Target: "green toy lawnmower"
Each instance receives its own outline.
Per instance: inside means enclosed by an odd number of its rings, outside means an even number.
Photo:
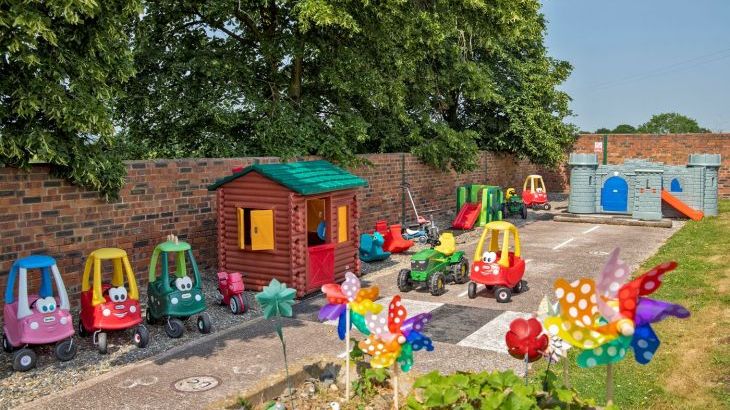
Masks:
[[[192,316],[198,314],[197,321],[197,327],[200,333],[206,334],[212,332],[212,320],[206,311],[206,306],[202,286],[201,276],[189,244],[178,240],[176,236],[170,234],[167,241],[160,244],[154,249],[150,262],[149,273],[148,298],[146,313],[146,321],[150,324],[164,322],[167,335],[172,338],[180,338],[184,332],[185,327],[183,322]],[[170,276],[168,257],[171,253],[175,256],[175,276]],[[194,280],[187,276],[186,255],[190,263]],[[160,276],[155,275],[158,259],[161,263]]]
[[[527,208],[524,203],[521,197],[517,196],[514,188],[508,188],[505,193],[505,200],[502,204],[502,215],[506,218],[512,215],[520,215],[522,219],[527,219]]]
[[[463,251],[456,251],[455,238],[451,232],[442,233],[438,240],[429,239],[432,248],[422,250],[411,257],[411,269],[403,269],[398,273],[397,283],[399,290],[404,293],[425,284],[433,296],[439,296],[445,292],[445,284],[450,282],[461,284],[468,282],[469,278],[469,263]]]

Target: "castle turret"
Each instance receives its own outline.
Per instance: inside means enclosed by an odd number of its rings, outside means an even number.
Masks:
[[[693,168],[700,167],[704,168],[704,180],[702,185],[703,189],[702,198],[703,207],[702,211],[707,216],[716,216],[718,213],[718,173],[721,162],[721,154],[690,154],[687,166]]]
[[[596,213],[596,172],[598,165],[596,154],[592,153],[571,153],[569,159],[568,163],[571,168],[570,183],[570,194],[568,211],[572,213]]]

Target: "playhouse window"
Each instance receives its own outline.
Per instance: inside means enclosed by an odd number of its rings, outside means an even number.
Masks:
[[[308,246],[316,246],[330,242],[329,232],[328,208],[326,199],[309,199],[307,202],[307,238]]]
[[[348,206],[338,206],[338,243],[346,242],[348,239]]]
[[[678,178],[673,178],[670,184],[670,191],[673,192],[681,192],[683,191],[682,188],[680,181]]]
[[[265,210],[245,208],[237,208],[237,242],[239,249],[245,249],[247,244],[250,245],[251,250],[274,250],[274,227],[273,210]]]

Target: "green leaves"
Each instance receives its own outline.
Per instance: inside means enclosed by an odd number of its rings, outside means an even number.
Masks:
[[[292,308],[296,294],[295,290],[286,286],[276,279],[272,279],[269,285],[264,287],[262,291],[254,296],[262,308],[264,318],[268,319],[272,317],[292,317]]]

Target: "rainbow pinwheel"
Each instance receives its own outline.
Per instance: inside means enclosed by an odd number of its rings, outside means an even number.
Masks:
[[[366,324],[371,333],[366,340],[359,342],[360,349],[372,356],[370,363],[373,368],[388,368],[397,361],[400,365],[402,371],[408,372],[413,364],[413,352],[423,349],[430,351],[434,349],[431,339],[420,332],[431,319],[431,313],[422,313],[407,319],[407,312],[401,301],[401,297],[397,295],[391,299],[388,311],[377,314],[367,313],[366,318]]]
[[[362,288],[359,278],[350,272],[346,272],[345,276],[345,280],[342,285],[334,284],[327,284],[322,287],[322,291],[325,295],[328,303],[321,308],[318,316],[320,321],[326,321],[339,319],[338,324],[338,335],[341,340],[345,340],[348,331],[347,324],[346,315],[349,309],[350,315],[350,328],[353,324],[362,334],[369,335],[370,333],[365,323],[364,315],[369,312],[377,314],[382,310],[382,306],[373,302],[379,295],[379,287]]]
[[[653,268],[632,281],[627,282],[630,271],[627,265],[619,259],[619,248],[611,253],[607,262],[600,274],[597,285],[593,280],[585,278],[570,283],[560,278],[555,283],[555,294],[559,300],[560,310],[558,316],[548,317],[545,322],[549,331],[574,346],[584,350],[578,357],[579,367],[593,367],[599,365],[609,365],[622,360],[629,348],[633,349],[637,363],[648,364],[661,344],[651,325],[668,317],[686,318],[690,315],[689,311],[680,305],[644,297],[653,293],[660,287],[664,274],[676,268],[677,264],[673,262],[664,263]]]

